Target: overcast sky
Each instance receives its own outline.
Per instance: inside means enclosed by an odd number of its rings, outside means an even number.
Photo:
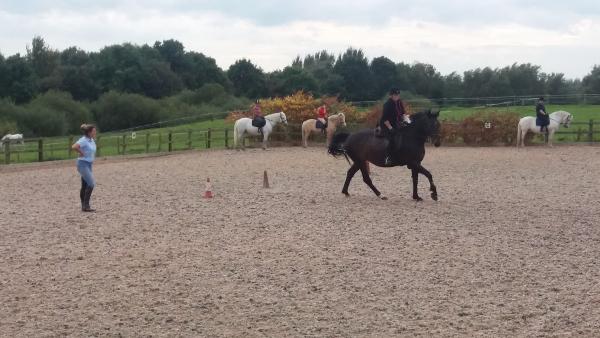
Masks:
[[[126,42],[142,44],[173,38],[182,42],[186,49],[201,52],[216,59],[219,66],[226,70],[237,59],[248,58],[267,71],[284,68],[297,55],[303,56],[324,49],[338,54],[350,46],[363,49],[369,58],[385,55],[396,62],[424,62],[433,64],[442,74],[487,66],[496,67],[528,62],[542,66],[544,72],[563,72],[569,78],[582,77],[588,73],[594,64],[600,64],[600,0],[543,1],[481,0],[440,1],[436,0],[391,1],[382,0],[288,1],[199,1],[165,0],[134,1],[98,0],[84,4],[80,1],[68,0],[0,0],[0,53],[6,56],[24,52],[34,35],[41,35],[51,47],[61,50],[70,46],[77,46],[88,51],[96,51],[107,45]]]

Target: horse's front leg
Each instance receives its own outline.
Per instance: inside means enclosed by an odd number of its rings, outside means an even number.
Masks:
[[[304,130],[304,126],[303,128],[302,133],[302,143],[304,148],[307,148],[307,141],[310,131],[308,130]]]
[[[268,132],[265,132],[263,129],[263,137],[262,148],[263,150],[267,150],[267,146]]]
[[[548,136],[547,142],[549,147],[553,147],[552,141],[553,137],[553,136],[555,132],[556,131],[552,130],[551,131],[550,130],[548,134],[547,138]]]
[[[426,169],[420,164],[416,165],[417,172],[422,174],[428,178],[430,184],[431,198],[436,201],[438,200],[437,188],[436,187],[433,181],[433,178],[430,172]]]
[[[417,169],[411,168],[412,177],[413,189],[413,199],[417,201],[423,201],[423,200],[418,194],[418,176],[419,172]]]

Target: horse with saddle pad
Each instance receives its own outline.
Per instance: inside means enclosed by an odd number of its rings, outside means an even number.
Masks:
[[[242,149],[244,148],[242,140],[246,134],[253,136],[263,135],[263,143],[262,148],[266,151],[268,138],[273,131],[275,126],[279,123],[287,124],[287,118],[284,112],[279,112],[268,115],[264,117],[265,123],[262,127],[258,128],[252,118],[241,118],[237,120],[234,125],[234,148],[237,148],[241,143]]]
[[[568,129],[573,119],[571,114],[565,111],[557,111],[548,115],[549,120],[549,124],[543,127],[538,124],[538,118],[531,116],[521,118],[518,124],[517,133],[517,147],[524,147],[525,136],[529,130],[530,131],[536,134],[542,134],[547,135],[546,140],[549,146],[552,147],[552,141],[554,133],[559,130],[561,125]],[[547,133],[544,131],[541,129],[546,129]]]
[[[386,166],[387,147],[389,142],[387,138],[380,137],[371,129],[359,131],[353,134],[341,133],[334,136],[328,151],[333,156],[344,155],[351,166],[347,172],[347,176],[342,191],[344,195],[349,196],[348,189],[350,182],[357,171],[361,171],[364,181],[379,198],[387,200],[373,184],[368,172],[367,161],[379,167],[386,167],[405,166],[412,171],[413,193],[413,200],[422,201],[417,192],[418,180],[418,174],[422,174],[428,178],[430,185],[431,197],[434,201],[438,199],[437,191],[431,173],[420,164],[425,156],[425,143],[430,138],[437,148],[440,144],[440,124],[438,120],[439,113],[428,110],[411,115],[411,123],[394,133],[395,146],[391,153],[392,157],[392,162]]]
[[[345,115],[341,111],[340,113],[332,115],[327,118],[327,122],[328,123],[324,124],[317,119],[311,119],[305,120],[302,124],[302,143],[305,149],[308,145],[307,141],[311,133],[321,130],[326,133],[327,141],[327,146],[329,146],[332,137],[339,126],[346,126]]]

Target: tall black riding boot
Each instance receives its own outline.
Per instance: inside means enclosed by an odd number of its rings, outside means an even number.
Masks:
[[[385,164],[387,166],[392,164],[393,162],[393,153],[395,148],[394,139],[395,136],[393,134],[388,137],[388,145],[386,149],[386,153]]]
[[[90,207],[90,201],[93,190],[93,188],[88,186],[85,191],[84,200],[84,204],[83,211],[86,212],[94,212],[95,210]]]
[[[81,181],[80,198],[82,211],[85,207],[85,193],[87,186],[87,184],[83,178],[82,177]]]

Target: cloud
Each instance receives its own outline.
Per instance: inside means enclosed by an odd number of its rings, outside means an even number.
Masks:
[[[35,10],[24,7],[0,9],[0,52],[6,55],[25,51],[25,46],[34,35],[41,35],[53,48],[62,49],[75,45],[89,51],[98,50],[107,45],[125,42],[141,44],[172,38],[179,40],[190,50],[198,51],[214,58],[222,68],[226,69],[238,59],[247,57],[267,71],[283,68],[296,56],[323,50],[340,53],[350,46],[361,48],[371,57],[384,55],[397,62],[421,61],[434,64],[443,74],[486,66],[496,67],[525,62],[541,65],[546,72],[563,72],[569,77],[581,77],[589,72],[600,52],[600,47],[594,38],[600,35],[600,21],[591,16],[578,15],[576,10],[562,13],[563,20],[558,24],[550,25],[550,16],[543,17],[545,12],[564,8],[558,5],[542,5],[537,1],[529,1],[522,5],[523,17],[507,14],[515,9],[516,3],[495,1],[483,2],[457,1],[450,4],[427,0],[405,7],[386,1],[325,1],[323,5],[313,7],[299,1],[292,1],[283,8],[277,1],[259,1],[250,9],[232,1],[216,2],[208,1],[185,5],[183,1],[150,0],[142,6],[132,1],[108,2],[82,5],[73,1],[38,1]],[[479,15],[461,13],[469,4]],[[361,10],[369,19],[354,19]],[[431,10],[434,5],[439,5],[436,11]],[[399,8],[395,12],[388,8]]]

